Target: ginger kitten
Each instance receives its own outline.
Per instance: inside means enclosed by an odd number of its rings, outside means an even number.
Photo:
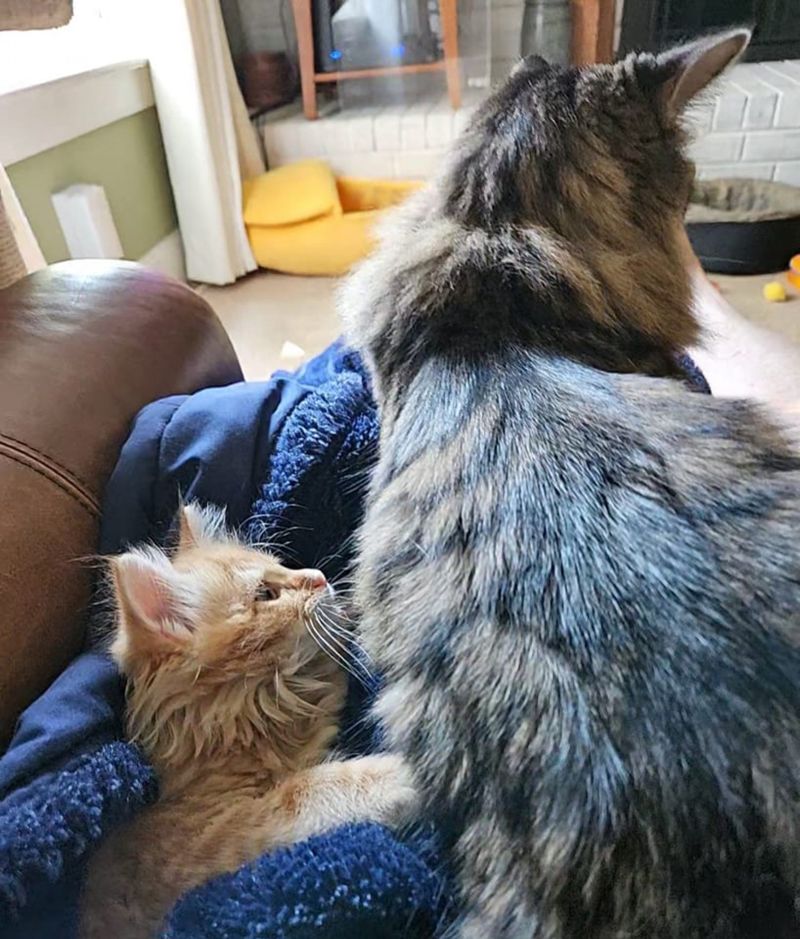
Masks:
[[[172,558],[156,548],[136,549],[113,560],[112,571],[118,623],[111,653],[128,681],[127,735],[142,747],[156,769],[160,784],[160,800],[130,823],[114,831],[91,859],[82,901],[81,934],[85,939],[143,939],[156,935],[170,909],[183,893],[220,873],[233,870],[270,849],[290,844],[344,823],[369,820],[390,824],[401,822],[415,799],[410,777],[400,758],[386,755],[334,762],[323,762],[336,734],[347,681],[342,671],[312,638],[333,599],[321,571],[287,569],[267,553],[246,546],[225,530],[221,514],[189,505],[181,511],[180,542]]]

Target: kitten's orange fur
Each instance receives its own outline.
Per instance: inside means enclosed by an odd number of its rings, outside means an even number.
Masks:
[[[269,555],[243,545],[225,531],[219,516],[190,506],[182,510],[180,543],[172,559],[156,549],[136,550],[114,560],[112,572],[119,619],[112,654],[128,681],[127,731],[130,738],[141,745],[157,771],[161,799],[106,839],[91,861],[82,900],[81,936],[87,939],[148,939],[155,934],[180,894],[219,873],[232,870],[275,847],[290,844],[346,822],[371,820],[392,824],[404,820],[415,799],[408,770],[398,757],[384,755],[339,762],[322,762],[335,735],[345,691],[345,676],[309,635],[304,622],[316,603],[323,600],[325,578],[317,571],[290,571]],[[258,599],[265,586],[277,594],[274,599]]]

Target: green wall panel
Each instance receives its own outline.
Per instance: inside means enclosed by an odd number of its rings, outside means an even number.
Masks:
[[[104,186],[126,259],[137,260],[177,227],[177,223],[159,127],[155,108],[149,108],[7,167],[8,175],[26,213],[48,263],[67,259],[69,254],[50,198],[51,194],[75,183],[92,183]]]

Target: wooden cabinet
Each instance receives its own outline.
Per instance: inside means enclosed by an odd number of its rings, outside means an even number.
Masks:
[[[399,75],[424,72],[442,72],[445,78],[452,108],[459,109],[461,102],[460,72],[458,40],[458,21],[457,0],[439,0],[442,31],[443,58],[434,62],[331,72],[317,72],[315,67],[314,36],[311,0],[292,0],[298,44],[299,63],[304,113],[307,119],[315,119],[318,113],[316,104],[317,86],[322,84],[392,75]]]

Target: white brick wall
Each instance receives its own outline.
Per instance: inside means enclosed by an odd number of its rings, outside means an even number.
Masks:
[[[298,112],[264,124],[263,131],[270,167],[312,156],[325,157],[338,173],[395,177],[427,177],[433,173],[450,142],[459,134],[481,93],[467,89],[468,104],[456,113],[452,111],[442,89],[440,96],[415,101],[407,105],[350,109],[308,122]],[[723,85],[718,96],[696,109],[690,117],[697,137],[690,150],[701,177],[746,176],[783,181],[800,186],[800,62],[748,64],[737,66]],[[496,0],[499,10],[513,11],[519,0]]]
[[[778,181],[798,186],[800,186],[800,161],[788,161],[777,165],[775,169],[774,179]]]
[[[738,65],[734,68],[713,102],[701,106],[692,117],[697,137],[690,151],[701,177],[746,176],[783,181],[800,185],[800,62],[770,62]]]
[[[405,105],[353,109],[330,114],[315,121],[307,121],[297,109],[291,114],[283,114],[262,124],[262,131],[269,164],[273,168],[296,160],[315,156],[325,159],[337,174],[398,178],[426,178],[434,174],[441,163],[445,150],[460,132],[481,95],[467,90],[464,107],[457,112],[453,111],[445,95],[415,101]]]

